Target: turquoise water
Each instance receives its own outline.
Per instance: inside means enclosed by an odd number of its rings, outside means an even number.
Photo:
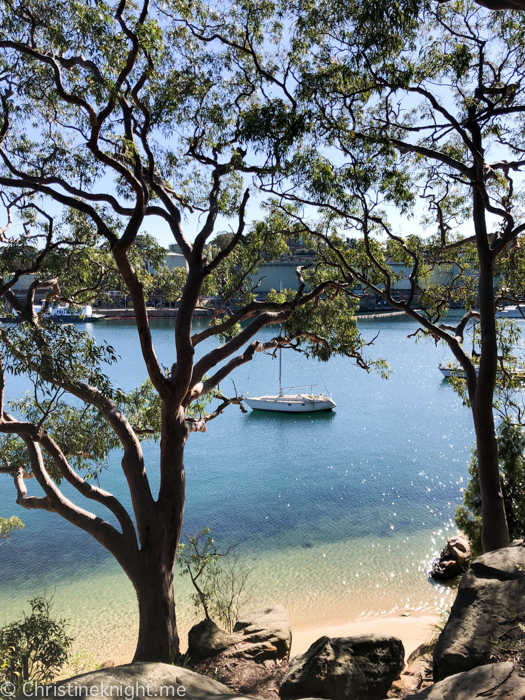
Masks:
[[[452,592],[428,582],[428,563],[454,528],[453,513],[464,485],[473,436],[470,414],[443,379],[436,366],[449,356],[443,347],[407,338],[418,326],[404,317],[360,321],[361,330],[369,339],[380,333],[369,354],[388,359],[393,373],[388,381],[357,368],[345,357],[322,364],[306,360],[300,353],[288,352],[283,355],[283,385],[315,384],[331,393],[338,406],[333,413],[300,416],[242,412],[235,406],[211,423],[206,434],[191,435],[186,449],[187,497],[184,531],[190,534],[207,525],[221,544],[238,543],[253,567],[250,605],[283,602],[296,626],[377,616],[396,609],[430,610],[447,603]],[[69,619],[78,648],[90,650],[100,662],[108,657],[125,660],[132,651],[136,633],[136,606],[133,589],[110,555],[95,541],[54,514],[25,511],[16,505],[14,487],[7,477],[1,476],[0,514],[21,516],[27,528],[0,549],[0,624],[13,619],[29,596],[42,591],[54,592],[56,610]],[[123,360],[108,370],[114,381],[126,390],[140,383],[146,376],[133,323],[122,321],[85,325],[98,339],[110,341]],[[239,392],[257,395],[277,390],[277,360],[258,354],[253,362],[232,375]],[[165,365],[172,366],[174,322],[158,320],[151,323],[158,356]],[[100,485],[129,504],[116,453],[101,476]],[[176,578],[177,609],[183,633],[194,620],[186,583]],[[155,487],[158,446],[147,443],[144,448],[150,480]],[[8,393],[13,398],[27,389],[23,378],[9,379]],[[226,395],[234,390],[229,379],[220,387]],[[276,332],[268,328],[260,337],[269,338]],[[36,483],[27,482],[31,492],[36,493]],[[208,340],[201,352],[213,346]]]

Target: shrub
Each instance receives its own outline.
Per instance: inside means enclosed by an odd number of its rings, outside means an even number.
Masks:
[[[196,592],[192,597],[193,602],[198,611],[202,610],[207,619],[221,622],[228,632],[232,632],[241,610],[248,596],[247,584],[251,571],[246,557],[232,551],[236,545],[230,546],[224,553],[219,550],[213,539],[209,528],[205,528],[199,533],[187,537],[187,543],[179,544],[178,561],[181,576],[189,576]]]
[[[58,673],[67,660],[72,640],[65,632],[66,620],[52,618],[52,600],[43,595],[37,595],[28,601],[31,608],[31,614],[23,613],[23,618],[0,629],[0,675],[6,681],[13,683],[19,692],[27,682],[33,685],[37,682],[43,684],[50,682]]]
[[[220,621],[227,631],[231,633],[246,602],[249,595],[247,584],[251,569],[246,557],[234,552],[227,560],[209,567],[206,576],[207,584],[213,593],[210,602],[210,613],[212,618]]]

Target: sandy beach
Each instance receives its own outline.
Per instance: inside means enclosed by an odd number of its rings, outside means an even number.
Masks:
[[[313,642],[323,636],[336,637],[342,637],[375,633],[396,636],[402,640],[405,650],[405,659],[416,648],[421,644],[428,641],[433,635],[432,625],[438,621],[438,616],[433,614],[421,614],[413,613],[408,617],[403,617],[398,613],[374,620],[349,622],[344,624],[329,624],[318,627],[298,629],[294,629],[291,652],[291,657],[305,652]]]

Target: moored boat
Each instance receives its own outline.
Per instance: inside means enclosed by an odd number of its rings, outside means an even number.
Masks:
[[[465,371],[460,367],[456,365],[448,364],[449,365],[440,364],[439,369],[446,379],[454,377],[465,379],[466,377]],[[476,367],[476,374],[478,371],[478,367]]]
[[[466,379],[466,374],[462,367],[450,363],[449,365],[440,364],[439,369],[445,377],[445,379],[454,378]],[[508,376],[512,375],[512,378],[521,380],[525,379],[525,366],[517,366],[514,370],[507,375]],[[503,373],[499,369],[496,376],[503,377]],[[476,375],[479,373],[479,366],[475,366]]]
[[[336,405],[330,396],[323,394],[304,394],[300,393],[294,394],[285,394],[281,392],[279,395],[270,396],[250,397],[243,399],[252,410],[276,411],[290,413],[300,413],[324,411],[331,411]],[[291,387],[288,389],[299,388],[307,388],[305,387]]]
[[[290,413],[305,413],[326,411],[330,411],[337,406],[329,395],[312,393],[315,385],[298,386],[282,388],[282,349],[280,346],[278,351],[279,361],[279,393],[276,395],[268,395],[256,397],[248,397],[244,398],[245,403],[253,410],[257,410]],[[294,389],[306,389],[310,388],[310,393],[285,394],[284,392]],[[282,280],[280,286],[280,291],[282,291]]]
[[[499,318],[512,318],[525,319],[525,306],[514,305],[510,305],[504,307],[498,311],[497,310],[496,317]]]
[[[91,305],[87,305],[78,310],[72,310],[68,307],[64,306],[52,307],[48,311],[44,313],[44,318],[58,323],[73,322],[92,322],[97,321],[104,317],[102,315],[93,313],[93,309]]]

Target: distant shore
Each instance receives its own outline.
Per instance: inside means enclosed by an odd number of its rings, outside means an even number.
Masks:
[[[107,320],[129,319],[134,318],[134,312],[133,308],[123,309],[101,308],[96,308],[95,313],[101,315]],[[360,311],[355,315],[359,319],[374,319],[390,317],[397,317],[403,315],[405,312],[396,310],[390,311],[374,310],[372,311]],[[147,308],[149,318],[176,318],[177,314],[177,309],[163,308]],[[194,317],[201,318],[211,317],[214,312],[210,309],[197,309],[194,314]]]
[[[399,311],[395,310],[393,311],[359,311],[355,314],[357,319],[373,319],[393,317],[398,317],[403,315],[406,313],[403,311]]]
[[[104,317],[104,320],[134,319],[135,316],[133,308],[122,309],[120,308],[97,308],[93,310],[95,313]],[[164,319],[169,318],[176,318],[178,310],[176,309],[164,308],[148,308],[147,311],[149,319],[160,318]],[[210,318],[213,314],[212,310],[204,309],[199,309],[194,312],[194,318]]]

